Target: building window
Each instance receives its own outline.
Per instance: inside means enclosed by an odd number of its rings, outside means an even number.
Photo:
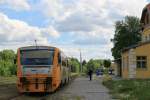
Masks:
[[[137,64],[137,68],[146,68],[147,66],[147,57],[145,56],[137,56],[136,59]]]

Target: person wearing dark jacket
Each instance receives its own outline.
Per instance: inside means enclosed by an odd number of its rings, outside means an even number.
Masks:
[[[89,78],[90,76],[90,82],[92,80],[92,76],[93,72],[91,69],[88,71]]]

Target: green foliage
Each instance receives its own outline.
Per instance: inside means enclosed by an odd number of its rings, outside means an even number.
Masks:
[[[102,68],[102,63],[103,61],[99,59],[95,59],[94,61],[94,59],[90,59],[86,65],[85,68],[86,66],[86,71],[84,72],[86,72],[90,69],[92,69],[95,73],[95,70],[100,68],[101,66]]]
[[[117,21],[115,24],[115,33],[114,37],[111,41],[113,42],[114,46],[112,49],[112,54],[115,59],[120,58],[121,56],[121,50],[126,47],[136,44],[141,40],[141,36],[140,31],[141,27],[139,18],[132,16],[127,16],[126,15],[125,20]]]
[[[10,84],[16,84],[17,78],[14,74],[13,76],[11,76],[5,77],[7,76],[3,77],[5,76],[0,76],[0,86],[2,86]]]
[[[80,69],[80,63],[77,58],[70,58],[69,63],[69,64],[71,67],[71,71],[74,72],[79,73]]]
[[[94,59],[90,59],[87,63],[86,60],[83,60],[82,63],[83,73],[87,73],[89,69],[92,69],[94,72],[97,68],[98,70],[101,66],[102,68],[103,61],[99,59],[95,59],[94,61]],[[71,67],[71,71],[77,73],[81,72],[80,71],[80,63],[78,59],[76,58],[70,58],[69,63],[69,64]]]
[[[150,100],[150,80],[107,80],[109,81],[104,81],[103,83],[106,87],[110,89],[110,91],[113,96],[113,98],[115,98],[121,100]]]
[[[104,62],[103,63],[105,68],[109,68],[111,64],[111,61],[109,60],[104,60]]]
[[[4,50],[0,52],[0,74],[1,76],[5,76],[16,75],[16,65],[14,64],[14,60],[16,57],[16,55],[13,50]]]
[[[111,81],[112,79],[112,77],[110,75],[106,74],[104,75],[103,76],[103,83],[108,82],[106,81]]]
[[[82,65],[83,66],[85,66],[87,62],[85,61],[87,60],[83,60]]]

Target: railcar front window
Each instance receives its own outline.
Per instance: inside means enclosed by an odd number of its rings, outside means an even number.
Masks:
[[[25,50],[21,51],[21,64],[24,65],[52,65],[53,63],[54,51],[42,50]]]

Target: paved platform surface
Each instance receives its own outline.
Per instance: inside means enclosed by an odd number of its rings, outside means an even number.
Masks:
[[[37,93],[33,95],[34,94],[27,95],[25,94],[18,96],[17,88],[16,90],[15,84],[14,84],[10,86],[2,86],[0,89],[0,100],[112,100],[109,94],[108,93],[108,89],[103,86],[102,83],[102,77],[97,77],[93,80],[91,81],[90,82],[88,78],[84,77],[79,77],[75,79],[72,82],[67,85],[66,85],[62,88],[61,88],[54,93],[44,95],[38,94]]]
[[[89,81],[89,79],[85,77],[79,77],[81,78],[77,78],[71,83],[73,84],[71,84],[67,87],[62,94],[65,95],[63,96],[68,98],[68,100],[113,100],[109,97],[111,96],[108,94],[108,89],[103,86],[102,84],[102,80],[101,78],[95,79],[91,81]]]

